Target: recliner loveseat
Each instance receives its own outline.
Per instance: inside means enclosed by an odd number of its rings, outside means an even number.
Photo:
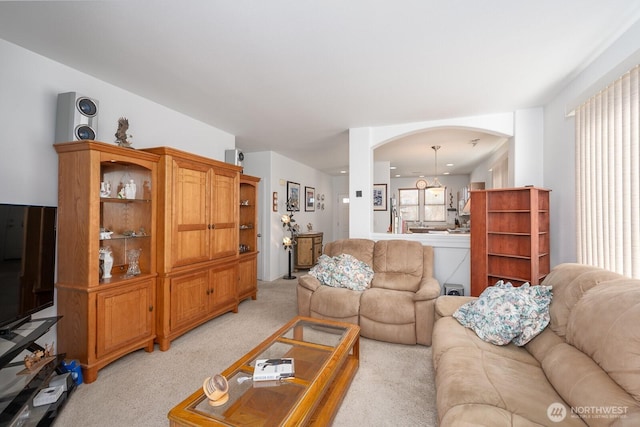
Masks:
[[[367,239],[343,239],[325,245],[323,253],[331,257],[343,254],[349,254],[370,266],[374,272],[370,287],[362,291],[326,286],[310,274],[301,275],[298,280],[297,293],[298,311],[299,315],[347,322],[360,325],[362,337],[395,343],[431,345],[435,301],[441,292],[440,284],[433,276],[433,248],[415,241],[399,240],[391,240],[375,241]]]

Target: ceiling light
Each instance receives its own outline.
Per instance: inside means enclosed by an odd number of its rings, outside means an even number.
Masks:
[[[398,168],[395,166],[390,166],[390,170],[394,170]]]
[[[434,151],[435,157],[434,166],[435,164],[434,173],[434,178],[433,182],[429,185],[428,184],[428,188],[438,188],[442,187],[442,186],[438,179],[437,168],[437,152],[442,147],[438,145],[431,146],[431,147]]]

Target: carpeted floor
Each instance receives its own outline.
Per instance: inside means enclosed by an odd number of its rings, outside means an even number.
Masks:
[[[278,280],[271,282],[259,282],[258,300],[247,300],[241,303],[237,314],[229,313],[212,320],[173,341],[170,349],[163,353],[157,348],[150,354],[141,350],[126,356],[99,371],[97,381],[79,386],[54,423],[55,427],[78,426],[126,426],[131,427],[168,426],[167,413],[175,406],[201,386],[204,378],[222,371],[297,314],[295,290],[296,281]],[[436,426],[434,377],[431,359],[431,349],[423,346],[409,346],[387,343],[361,338],[360,349],[360,367],[334,420],[333,426]]]

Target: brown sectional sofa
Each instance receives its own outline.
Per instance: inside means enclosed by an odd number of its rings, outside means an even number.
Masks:
[[[365,239],[345,239],[326,244],[323,253],[331,257],[342,254],[349,254],[366,263],[373,269],[374,275],[370,287],[363,291],[359,291],[322,285],[316,278],[308,274],[299,277],[297,291],[298,313],[303,316],[336,320],[360,325],[362,336],[382,341],[406,344],[416,344],[431,345],[435,300],[440,294],[440,285],[433,275],[433,247],[424,246],[418,242],[401,240],[376,241]]]
[[[436,318],[433,334],[433,362],[436,373],[437,407],[440,426],[482,425],[487,426],[536,426],[547,425],[570,426],[640,426],[640,282],[602,269],[578,264],[563,264],[554,268],[542,284],[552,286],[553,298],[550,308],[550,325],[522,348],[514,345],[498,346],[482,341],[471,329],[463,328],[451,314],[470,297],[440,296],[436,303]]]

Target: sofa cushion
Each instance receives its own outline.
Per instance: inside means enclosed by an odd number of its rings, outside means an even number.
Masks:
[[[597,267],[579,264],[569,263],[555,267],[545,279],[542,284],[553,288],[553,300],[550,307],[550,311],[551,319],[549,327],[561,337],[565,337],[567,324],[570,312],[574,306],[582,297],[585,292],[603,282],[615,279],[623,278],[623,276],[613,272],[601,269]]]
[[[327,243],[324,248],[324,254],[325,254],[331,257],[342,254],[349,254],[364,262],[372,268],[373,268],[373,258],[375,241],[367,239],[342,239],[333,242]]]
[[[359,323],[358,319],[360,307],[360,298],[363,292],[354,291],[344,288],[334,288],[325,286],[321,286],[311,295],[310,312],[311,317],[342,321],[355,324]]]
[[[436,370],[441,355],[453,348],[463,348],[493,352],[512,359],[535,365],[539,365],[538,361],[530,354],[521,347],[511,344],[501,346],[497,346],[480,339],[474,331],[461,325],[457,320],[452,317],[443,317],[436,322],[433,332],[433,340],[432,355],[434,367]]]
[[[451,349],[441,356],[436,373],[437,401],[438,416],[442,419],[450,409],[463,405],[489,405],[513,413],[515,417],[522,417],[540,425],[552,425],[546,413],[551,404],[563,401],[548,381],[540,366],[505,357],[493,352],[460,347]],[[565,426],[585,426],[580,419],[567,417],[561,425]],[[494,425],[505,425],[499,422]],[[522,425],[528,425],[525,421]]]
[[[498,345],[505,345],[512,341],[517,345],[524,345],[543,330],[549,322],[549,306],[551,299],[551,289],[546,286],[530,286],[526,284],[519,287],[514,287],[509,283],[500,281],[493,286],[486,288],[478,298],[461,306],[453,315],[463,325],[474,330],[479,337],[488,342]]]
[[[423,273],[423,248],[421,242],[398,240],[391,240],[387,241],[379,241],[375,243],[373,268],[375,273],[372,285],[375,288],[381,288],[404,291],[416,292],[419,288]]]
[[[495,427],[541,427],[541,425],[517,414],[512,413],[506,410],[491,405],[481,404],[466,404],[456,406],[447,411],[443,418],[440,420],[439,427],[473,427],[484,427],[488,426]]]
[[[360,305],[360,312],[362,316],[385,323],[392,324],[414,324],[415,320],[413,296],[413,292],[395,291],[384,289],[371,288],[362,294]]]
[[[566,341],[590,357],[607,372],[610,377],[636,399],[640,401],[640,287],[637,280],[629,279],[621,279],[604,283],[589,290],[576,304],[571,312],[567,326]]]
[[[549,381],[569,405],[579,413],[583,411],[585,422],[590,426],[610,426],[619,419],[624,420],[621,415],[637,417],[640,412],[640,406],[629,394],[613,381],[611,377],[587,355],[567,343],[563,343],[552,348],[543,362],[542,366]],[[602,417],[595,411],[611,411],[616,410],[617,414],[611,412]]]

